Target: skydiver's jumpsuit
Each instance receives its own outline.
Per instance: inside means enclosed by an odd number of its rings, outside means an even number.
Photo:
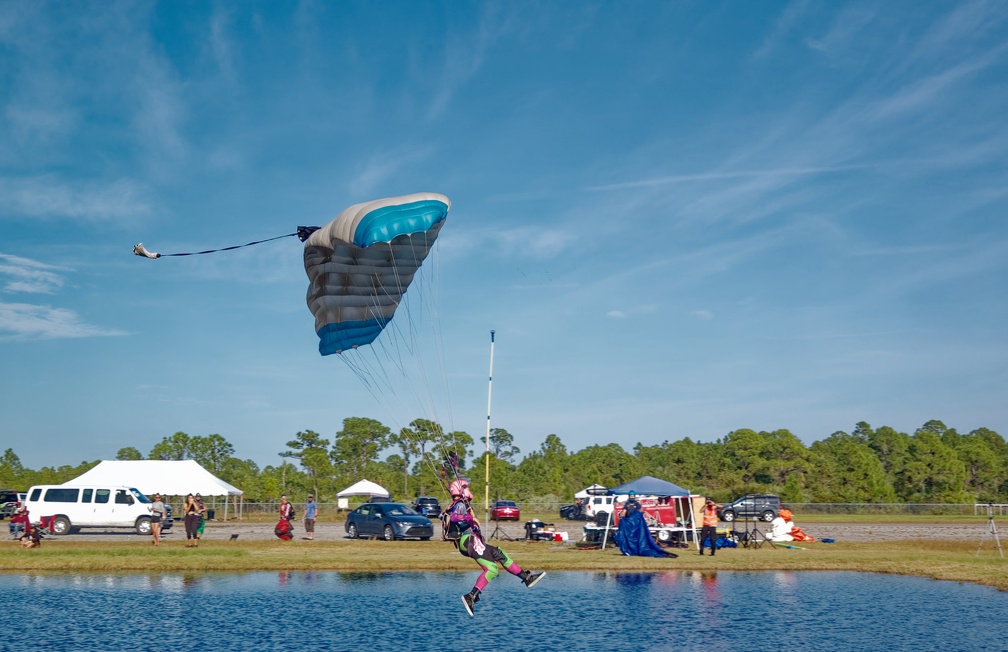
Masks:
[[[486,543],[480,534],[472,528],[474,520],[465,502],[457,499],[450,508],[450,521],[464,530],[457,542],[459,552],[464,556],[473,558],[482,568],[482,572],[475,582],[474,588],[481,592],[499,573],[498,563],[511,574],[518,576],[522,573],[521,567],[516,564],[503,549]]]

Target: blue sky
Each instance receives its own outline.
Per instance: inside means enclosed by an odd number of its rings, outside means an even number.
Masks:
[[[157,252],[181,252],[245,243],[326,222],[352,203],[421,191],[445,193],[453,204],[436,253],[436,302],[449,404],[438,420],[480,438],[486,429],[489,330],[496,330],[492,425],[507,429],[525,454],[555,432],[572,451],[597,443],[656,444],[684,437],[710,442],[737,428],[789,429],[808,444],[862,420],[910,432],[935,417],[963,432],[986,426],[1008,435],[1008,182],[1008,6],[1003,3],[742,3],[210,2],[58,3],[4,1],[0,6],[0,439],[30,467],[112,458],[120,447],[149,448],[173,432],[225,436],[240,457],[275,465],[286,441],[307,428],[331,438],[347,416],[370,416],[396,428],[420,414],[388,412],[336,356],[319,357],[299,242],[293,238],[212,256],[143,260],[130,253],[138,241]]]

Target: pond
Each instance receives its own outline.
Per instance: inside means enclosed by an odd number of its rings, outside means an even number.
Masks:
[[[307,572],[137,575],[0,575],[2,649],[24,649],[16,640],[54,650],[124,650],[147,649],[194,650],[347,650],[359,648],[417,650],[666,650],[673,649],[756,650],[1008,650],[1008,633],[1001,625],[1008,610],[1008,594],[987,587],[909,577],[850,572],[669,572],[657,573],[551,572],[532,590],[504,573],[487,588],[473,618],[466,613],[459,597],[470,588],[477,573],[359,573]]]

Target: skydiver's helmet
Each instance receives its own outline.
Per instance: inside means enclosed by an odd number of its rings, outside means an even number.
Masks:
[[[474,497],[469,488],[469,480],[461,478],[452,482],[449,488],[449,493],[453,499],[461,499],[471,501]]]

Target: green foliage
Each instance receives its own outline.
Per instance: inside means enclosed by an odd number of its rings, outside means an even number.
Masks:
[[[737,429],[716,442],[700,442],[685,438],[648,447],[638,443],[630,453],[618,444],[591,445],[571,453],[558,434],[549,434],[538,449],[517,462],[513,436],[504,429],[491,429],[489,454],[490,500],[502,498],[545,503],[544,497],[566,497],[595,482],[610,487],[646,474],[665,479],[723,502],[747,492],[774,491],[787,503],[814,502],[1008,502],[1008,444],[998,433],[983,427],[964,435],[933,419],[909,436],[885,425],[875,430],[866,422],[857,423],[851,435],[840,431],[807,447],[789,430],[760,431]],[[285,493],[298,501],[311,492],[322,501],[334,500],[336,492],[364,477],[389,488],[394,498],[409,503],[420,493],[448,500],[441,468],[450,452],[458,453],[462,473],[468,468],[477,502],[483,502],[488,453],[466,432],[443,433],[439,423],[419,418],[397,433],[370,418],[350,417],[330,441],[312,430],[297,432],[281,454],[284,463],[260,469],[253,461],[235,458],[233,446],[220,435],[192,436],[179,432],[165,437],[151,449],[149,459],[194,459],[227,482],[241,488],[250,501],[271,501]],[[27,470],[10,447],[0,456],[0,486],[23,490],[34,484],[60,483],[76,478],[99,462]],[[118,450],[116,459],[142,459],[138,448],[126,447]],[[478,454],[467,467],[475,448]]]

